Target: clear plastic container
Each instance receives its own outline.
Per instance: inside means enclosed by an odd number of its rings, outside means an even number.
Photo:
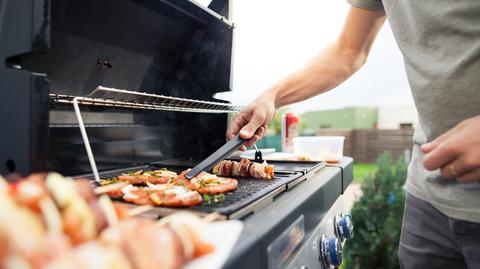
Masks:
[[[343,149],[345,137],[341,136],[305,136],[303,137],[297,137],[293,138],[293,145],[294,153],[299,159],[317,161],[336,162],[340,161],[343,156]]]

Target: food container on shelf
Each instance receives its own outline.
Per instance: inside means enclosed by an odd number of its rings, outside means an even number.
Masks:
[[[343,151],[344,141],[345,137],[341,136],[306,136],[302,137],[297,137],[293,138],[293,145],[294,153],[299,159],[317,161],[336,162],[340,161],[343,156]]]

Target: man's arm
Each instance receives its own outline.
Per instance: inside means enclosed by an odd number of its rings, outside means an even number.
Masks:
[[[344,81],[357,71],[366,61],[368,54],[378,32],[385,21],[385,11],[372,11],[351,7],[344,26],[337,40],[331,45],[324,49],[303,68],[287,77],[266,91],[239,113],[234,118],[227,133],[227,138],[231,139],[238,131],[243,139],[251,138],[247,146],[249,146],[262,137],[266,129],[266,125],[271,121],[277,108],[307,99],[332,89]]]

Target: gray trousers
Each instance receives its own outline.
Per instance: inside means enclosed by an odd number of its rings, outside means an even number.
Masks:
[[[428,203],[409,194],[407,194],[402,226],[399,250],[399,256],[401,268],[410,269],[439,268],[447,268],[451,269],[460,268],[480,268],[480,223],[476,223],[450,218],[440,212]]]

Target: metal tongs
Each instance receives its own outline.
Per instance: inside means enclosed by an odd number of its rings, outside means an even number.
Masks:
[[[208,157],[190,170],[185,176],[189,180],[191,179],[203,171],[208,171],[219,162],[226,158],[232,153],[238,149],[248,141],[243,139],[237,134],[236,136],[229,141]]]

